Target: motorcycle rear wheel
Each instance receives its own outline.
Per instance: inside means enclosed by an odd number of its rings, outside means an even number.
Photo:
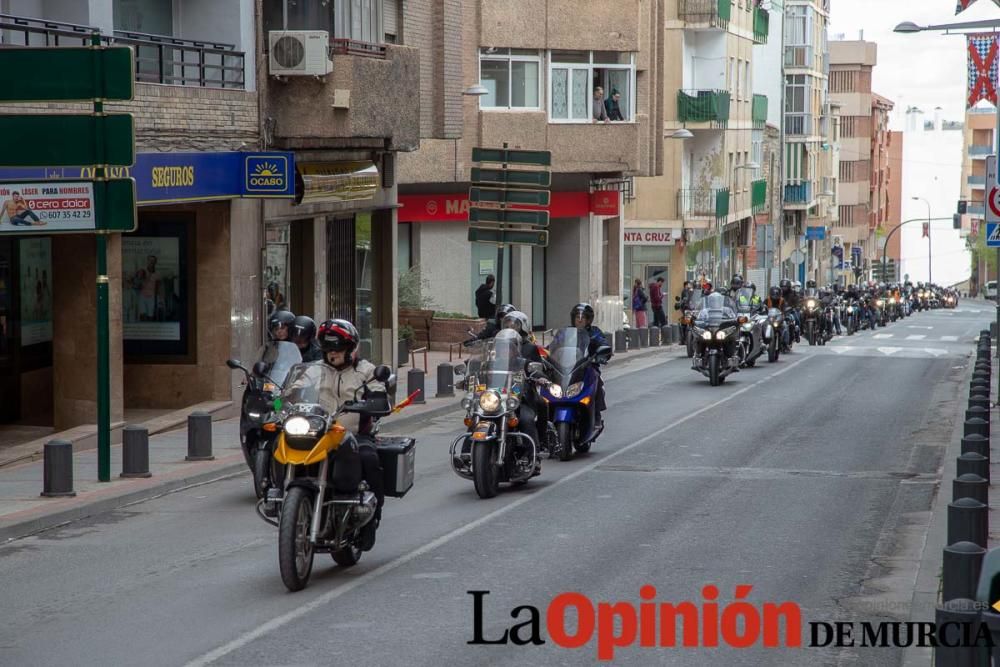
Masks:
[[[473,446],[473,478],[475,489],[480,498],[487,499],[497,496],[499,488],[499,466],[493,462],[493,446],[489,444],[478,443]]]
[[[561,422],[556,424],[559,447],[559,457],[560,461],[570,461],[573,455],[572,430],[572,424],[565,422]]]
[[[302,590],[307,584],[311,574],[314,555],[314,549],[309,537],[313,507],[312,493],[301,487],[293,487],[288,492],[283,504],[279,522],[279,565],[282,581],[291,592]]]

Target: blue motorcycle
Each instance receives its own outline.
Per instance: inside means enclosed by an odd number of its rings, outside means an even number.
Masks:
[[[549,409],[549,421],[554,424],[558,440],[557,452],[561,461],[572,459],[573,451],[587,452],[603,428],[596,425],[596,397],[600,381],[597,366],[607,362],[612,354],[609,346],[602,346],[590,355],[591,338],[585,330],[568,327],[557,331],[542,364],[543,373],[548,381],[541,389],[541,394]]]

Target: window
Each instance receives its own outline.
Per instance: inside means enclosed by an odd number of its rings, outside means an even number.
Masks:
[[[635,109],[634,95],[636,74],[633,54],[629,52],[552,51],[550,55],[549,78],[549,112],[550,122],[592,122],[596,102],[594,95],[598,88],[602,91],[605,109],[613,107],[613,96],[617,95],[617,107],[623,121],[633,120]]]
[[[787,45],[808,45],[810,42],[808,29],[809,25],[808,21],[810,12],[809,8],[805,6],[790,6],[786,8],[785,23],[785,40]]]
[[[382,43],[385,37],[383,21],[383,2],[379,0],[264,0],[263,19],[265,31],[278,30],[325,30],[332,38],[349,39],[373,43]]]
[[[496,108],[501,109],[520,108],[539,109],[541,56],[538,51],[489,47],[481,49],[480,58],[480,81],[489,92],[481,98],[480,104],[481,108]]]

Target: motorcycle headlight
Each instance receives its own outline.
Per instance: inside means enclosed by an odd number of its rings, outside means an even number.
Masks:
[[[563,394],[562,387],[559,385],[554,383],[548,386],[548,391],[550,395],[557,399],[562,398]]]
[[[572,384],[567,388],[566,397],[569,398],[575,397],[581,393],[583,389],[583,382],[577,382]]]
[[[720,330],[715,333],[715,338],[720,341],[725,339],[727,335],[725,330]]]
[[[472,407],[473,400],[471,397],[467,396],[461,400],[461,407],[466,410]]]
[[[486,391],[480,395],[479,401],[479,405],[482,410],[487,413],[494,413],[499,411],[501,403],[500,395],[494,391]]]
[[[807,307],[810,308],[816,308],[816,301],[811,299],[806,302]]]
[[[517,397],[511,396],[507,398],[506,405],[507,411],[512,412],[517,410],[521,401]]]
[[[263,387],[263,391],[269,393],[276,393],[278,390],[278,386],[273,383],[264,383]]]
[[[884,301],[880,299],[876,301],[876,305],[880,307],[884,305]]]
[[[305,417],[294,417],[285,422],[284,429],[287,434],[293,436],[302,436],[307,435],[310,431],[310,423]]]
[[[705,340],[711,340],[712,338],[712,333],[709,331],[704,331],[702,334],[702,338]]]

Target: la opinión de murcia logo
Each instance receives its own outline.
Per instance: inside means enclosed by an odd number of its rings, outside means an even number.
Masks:
[[[553,597],[543,611],[532,605],[519,605],[508,613],[515,623],[502,631],[487,635],[484,623],[487,590],[466,591],[473,599],[473,636],[468,645],[544,645],[550,641],[561,648],[578,649],[593,646],[599,661],[613,661],[617,649],[692,649],[726,647],[741,649],[756,647],[771,648],[993,646],[992,637],[984,623],[965,623],[879,622],[811,621],[804,624],[799,604],[793,601],[751,602],[752,584],[738,584],[730,600],[720,600],[720,588],[710,584],[701,588],[701,601],[658,602],[656,588],[648,584],[639,588],[639,601],[594,601],[580,592],[564,592]]]

